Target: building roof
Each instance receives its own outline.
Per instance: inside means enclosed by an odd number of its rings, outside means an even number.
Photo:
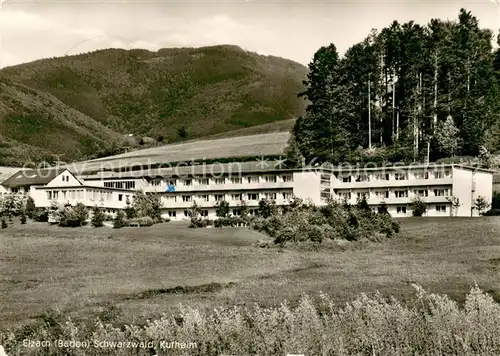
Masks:
[[[351,166],[324,168],[326,167],[287,168],[277,160],[271,160],[244,162],[238,162],[219,164],[202,164],[190,166],[178,165],[172,167],[143,169],[134,171],[122,172],[102,172],[90,175],[82,175],[82,179],[89,180],[134,178],[177,177],[176,176],[184,177],[206,175],[204,176],[229,175],[237,176],[240,172],[249,174],[254,173],[276,173],[274,172],[290,173],[302,171],[322,171],[351,173],[384,170],[388,171],[409,169],[422,170],[427,170],[442,169],[454,167],[466,169],[477,170],[493,173],[493,171],[453,164],[439,164],[417,165],[404,166],[398,165],[375,167],[361,167]]]
[[[114,191],[118,192],[129,193],[134,193],[135,189],[112,188],[108,187],[96,186],[88,185],[75,185],[71,186],[47,186],[37,187],[38,190],[64,190],[81,189],[90,190],[88,189],[97,190]]]
[[[43,185],[47,184],[60,174],[68,169],[65,168],[50,168],[46,169],[30,169],[20,170],[15,173],[1,183],[2,186],[13,188],[25,186],[39,185]]]

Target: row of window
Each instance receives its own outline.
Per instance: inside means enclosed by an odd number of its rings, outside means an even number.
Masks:
[[[343,181],[344,183],[359,182],[382,181],[387,181],[391,180],[391,174],[387,173],[377,173],[372,175],[364,174],[357,175],[351,176],[335,176]],[[442,179],[451,177],[451,170],[447,170],[441,171],[432,172],[433,179]],[[411,179],[429,179],[430,175],[430,172],[413,172]],[[404,180],[409,180],[410,178],[409,173],[394,173],[392,175],[394,179],[399,181]]]
[[[218,202],[227,200],[236,201],[240,201],[244,200],[255,201],[263,199],[272,200],[282,199],[285,200],[289,200],[293,199],[293,193],[289,192],[278,193],[274,192],[272,193],[239,193],[227,195],[225,194],[216,194],[208,195],[210,194],[188,195],[170,195],[164,196],[164,199],[168,201],[175,202],[180,201],[185,202],[202,201],[206,202],[213,201]]]
[[[176,218],[177,216],[177,211],[175,210],[169,210],[167,215],[171,218]],[[258,209],[248,209],[247,211],[248,215],[253,216],[258,214]],[[232,215],[235,216],[240,216],[241,214],[241,210],[239,209],[232,209]],[[200,211],[200,216],[203,217],[208,217],[208,210],[204,209],[203,209],[201,210]],[[191,214],[190,210],[184,210],[183,212],[183,216],[185,217],[189,217],[192,215]]]
[[[446,213],[447,211],[447,206],[445,205],[436,205],[435,208],[436,212],[441,213]],[[406,214],[407,212],[407,207],[405,206],[400,206],[396,207],[396,213],[399,214]]]
[[[389,198],[392,192],[394,197],[399,198],[406,198],[410,195],[408,190],[397,190],[393,191],[383,190],[384,191],[362,192],[356,192],[356,198],[360,199],[364,196],[368,199],[373,196],[379,199]],[[446,188],[440,188],[438,189],[433,189],[432,191],[434,196],[450,196],[450,190]],[[429,197],[429,190],[425,189],[420,189],[418,190],[413,190],[413,195],[420,197]],[[341,198],[351,200],[352,196],[351,192],[340,192],[336,195]]]
[[[261,176],[250,176],[243,178],[239,177],[223,178],[215,178],[211,179],[207,178],[187,179],[183,180],[179,182],[174,179],[166,180],[156,179],[151,181],[151,186],[159,186],[163,184],[176,186],[178,182],[185,186],[192,186],[193,184],[200,185],[205,185],[214,184],[219,185],[228,184],[261,183]],[[278,176],[272,175],[262,177],[262,180],[267,183],[278,183]],[[284,175],[280,177],[282,182],[293,182],[293,175]]]
[[[109,201],[113,200],[113,193],[109,191],[105,191],[96,189],[85,190],[81,189],[74,190],[52,190],[46,191],[48,201],[49,200],[82,200],[86,199],[96,201]],[[125,199],[129,199],[129,195],[119,194],[117,200],[122,201]]]
[[[104,187],[108,188],[125,189],[135,189],[135,181],[107,181],[109,182],[104,182]]]

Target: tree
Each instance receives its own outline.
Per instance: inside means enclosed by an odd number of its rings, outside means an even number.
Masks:
[[[83,226],[87,224],[88,216],[88,210],[83,203],[79,203],[75,206],[67,205],[60,207],[56,212],[59,221],[59,225],[63,227],[78,227]]]
[[[357,203],[356,205],[358,209],[364,212],[372,213],[371,209],[369,206],[366,195],[364,194],[362,194],[360,198],[357,199]]]
[[[386,202],[382,201],[379,207],[378,208],[378,214],[385,214],[389,215],[388,208],[388,206]]]
[[[137,212],[135,208],[130,201],[130,200],[127,199],[126,204],[124,211],[125,214],[127,219],[132,219],[136,217],[137,217]]]
[[[125,226],[125,215],[124,211],[120,210],[116,213],[116,215],[113,221],[113,228],[121,228]]]
[[[422,216],[426,213],[427,209],[427,205],[419,196],[412,201],[412,215],[415,217],[420,217]]]
[[[457,215],[458,211],[458,210],[463,204],[461,203],[459,198],[454,196],[446,197],[446,199],[451,203],[452,215],[455,216]]]
[[[456,127],[453,119],[450,114],[444,123],[438,126],[435,135],[436,135],[436,139],[441,150],[447,154],[449,154],[453,157],[459,150],[461,146],[461,139],[459,135],[460,130]]]
[[[95,206],[97,207],[94,207],[92,216],[91,221],[91,225],[96,228],[104,226],[105,214],[103,209],[99,207]]]
[[[482,196],[478,196],[474,201],[474,208],[478,211],[479,215],[483,215],[484,212],[488,209],[490,205],[486,199],[486,198]]]
[[[216,208],[216,216],[220,218],[227,218],[229,214],[229,203],[226,201],[221,201],[217,203]]]
[[[25,210],[27,217],[31,218],[29,219],[34,219],[37,210],[35,206],[33,198],[30,195],[26,200],[25,206]]]
[[[258,204],[257,214],[262,217],[264,218],[268,218],[269,217],[277,214],[277,210],[275,202],[271,200],[265,199],[261,199]]]
[[[155,223],[161,222],[161,210],[163,206],[161,199],[161,195],[157,193],[145,193],[141,191],[137,191],[133,199],[131,206],[132,209],[127,205],[126,211],[128,219],[130,219],[129,214],[133,218],[137,217],[140,218],[144,217],[148,217],[152,218]]]

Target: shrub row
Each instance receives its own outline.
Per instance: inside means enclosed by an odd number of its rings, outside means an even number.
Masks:
[[[403,304],[394,298],[384,298],[378,294],[372,297],[363,295],[341,307],[328,296],[321,293],[316,299],[305,295],[293,306],[285,301],[278,307],[240,306],[202,310],[184,306],[165,314],[157,320],[149,320],[143,325],[127,325],[120,327],[107,321],[84,324],[56,316],[48,316],[36,325],[32,325],[0,335],[0,340],[9,355],[65,355],[69,356],[90,355],[138,355],[165,354],[160,343],[165,340],[192,343],[189,347],[175,349],[175,355],[282,355],[289,354],[322,355],[394,356],[407,355],[478,355],[491,356],[500,354],[500,305],[476,286],[468,294],[463,308],[446,296],[427,293],[418,286],[414,286],[417,290],[415,299]],[[149,342],[153,349],[120,347],[98,348],[93,345],[105,342]],[[89,341],[89,348],[57,347],[56,340],[79,341]],[[25,339],[51,341],[50,346],[43,348],[33,348],[22,346]]]
[[[344,239],[350,241],[365,239],[378,242],[384,238],[391,237],[399,231],[399,223],[393,219],[386,213],[373,213],[369,207],[361,202],[355,206],[330,201],[326,206],[317,207],[313,205],[299,203],[293,208],[289,208],[280,214],[273,215],[267,218],[259,217],[253,218],[250,223],[251,227],[272,237],[277,244],[284,245],[289,242],[310,241],[320,243],[326,239]]]

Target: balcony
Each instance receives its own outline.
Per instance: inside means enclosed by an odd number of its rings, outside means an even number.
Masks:
[[[261,182],[257,183],[246,183],[240,184],[234,183],[218,184],[200,185],[196,184],[188,186],[178,185],[180,186],[175,186],[175,192],[201,192],[224,191],[241,191],[252,190],[275,189],[293,189],[295,183],[291,182]],[[157,186],[149,186],[145,188],[145,191],[150,192],[166,192],[168,187],[164,184]]]
[[[342,189],[381,188],[401,187],[420,186],[429,186],[452,185],[454,180],[451,178],[436,179],[433,178],[429,179],[402,180],[372,180],[368,182],[349,182],[351,183],[336,182],[331,188],[338,189]]]

